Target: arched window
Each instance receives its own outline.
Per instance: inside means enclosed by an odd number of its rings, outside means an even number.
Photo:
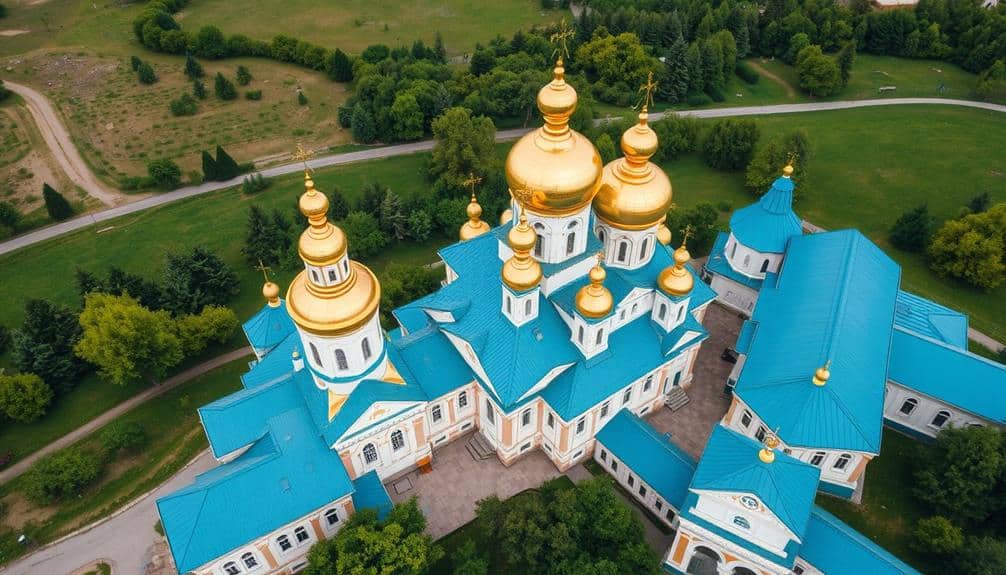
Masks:
[[[302,543],[310,539],[310,535],[304,526],[299,526],[294,530],[294,534],[296,539],[298,543]]]
[[[648,245],[649,245],[649,239],[648,237],[643,240],[639,254],[640,260],[646,257]]]
[[[623,240],[619,242],[618,249],[616,257],[616,261],[621,262],[625,262],[629,245],[627,241]]]
[[[457,398],[459,410],[462,410],[466,408],[468,404],[467,391],[464,390],[459,393]]]
[[[391,435],[391,442],[393,451],[398,451],[404,448],[405,444],[404,437],[403,433],[399,430],[394,430]]]
[[[584,339],[584,330],[583,326],[579,326],[578,331],[578,340],[580,344],[582,344]]]
[[[573,253],[576,239],[576,233],[572,232],[568,234],[566,244],[566,255],[569,255]]]
[[[914,398],[909,398],[904,401],[899,410],[900,414],[907,416],[912,414],[918,404],[918,400]]]
[[[365,463],[369,465],[376,463],[378,458],[376,448],[373,443],[369,443],[365,445],[362,451]]]
[[[638,307],[638,302],[632,305],[631,312],[629,312],[633,315],[635,315],[637,311]]]
[[[258,562],[253,553],[249,552],[245,552],[241,557],[241,559],[244,564],[246,568],[251,569],[258,567]]]
[[[841,454],[838,458],[833,464],[833,468],[840,471],[845,469],[848,465],[852,458],[851,454]]]
[[[314,282],[315,283],[321,283],[317,272],[315,269],[311,269],[311,275]]]
[[[241,571],[236,562],[230,561],[223,565],[224,572],[228,575],[238,575]]]
[[[525,308],[524,312],[526,316],[529,316],[532,312],[532,300],[528,298],[525,302]]]
[[[755,572],[748,568],[740,566],[733,568],[731,575],[756,575]]]
[[[365,360],[369,359],[372,355],[371,348],[369,343],[369,339],[364,338],[361,344],[363,356]]]
[[[944,410],[937,413],[933,419],[931,425],[938,428],[942,428],[947,422],[950,419],[951,415],[949,412]]]
[[[344,258],[342,262],[342,267],[344,276],[349,274],[348,273],[348,259]]]
[[[718,554],[710,548],[703,546],[697,546],[694,551],[687,567],[686,573],[718,573],[718,566],[721,560]]]
[[[344,351],[340,349],[336,349],[334,353],[336,359],[337,365],[338,370],[344,370],[348,369],[348,364],[346,356]]]
[[[507,296],[506,298],[505,296],[506,306],[506,310],[507,314],[512,314],[512,305],[511,298]]]
[[[276,540],[277,544],[282,552],[285,552],[292,548],[292,544],[289,539],[287,535],[284,534],[277,537]]]
[[[741,516],[735,516],[732,520],[733,524],[738,526],[746,530],[750,530],[750,525],[749,521],[745,518]]]
[[[731,247],[731,251],[730,256],[731,260],[735,256],[737,247],[737,243],[735,242],[734,242]]]
[[[746,268],[750,263],[750,261],[751,257],[750,254],[746,254],[743,262],[743,266]]]
[[[602,245],[605,241],[606,235],[604,229],[599,227],[597,230],[597,234],[598,238],[602,243]]]
[[[659,321],[664,319],[666,315],[667,307],[665,303],[661,303],[659,308],[658,311],[658,317]]]
[[[335,282],[337,279],[336,273],[334,269],[329,269],[328,272],[328,278],[330,282]]]
[[[316,365],[322,366],[322,361],[319,352],[317,348],[313,343],[309,343],[309,347],[312,353],[312,356]]]
[[[603,329],[599,329],[597,333],[596,338],[595,345],[601,345],[603,338]]]
[[[681,321],[685,307],[686,306],[682,305],[678,307],[678,311],[676,319],[676,321]]]
[[[325,512],[324,516],[326,521],[326,524],[330,527],[336,525],[340,520],[338,513],[336,508],[331,508]]]
[[[542,257],[543,251],[543,244],[544,242],[542,234],[536,234],[536,242],[534,248],[534,255],[537,257]]]
[[[763,262],[761,266],[760,271],[762,273],[766,273],[768,270],[769,263],[769,259],[766,258]]]

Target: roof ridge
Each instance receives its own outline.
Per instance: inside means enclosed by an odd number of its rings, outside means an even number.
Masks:
[[[941,340],[917,333],[914,331],[897,325],[893,328],[909,336],[914,337],[941,347],[959,355],[978,360],[995,368],[1006,371],[1006,365],[972,352],[968,349],[955,346]]]

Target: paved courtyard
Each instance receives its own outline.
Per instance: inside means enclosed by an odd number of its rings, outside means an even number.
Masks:
[[[733,365],[719,358],[724,348],[734,346],[743,320],[737,313],[717,304],[712,304],[708,307],[703,323],[711,335],[702,345],[697,357],[693,380],[687,392],[691,402],[674,412],[666,407],[658,410],[646,420],[658,431],[671,434],[671,440],[697,459],[701,454],[716,423],[723,417],[730,405],[730,398],[723,395],[723,389]]]
[[[475,460],[466,449],[467,442],[471,438],[470,434],[454,441],[435,451],[433,457],[433,471],[424,475],[414,471],[403,478],[386,483],[387,491],[395,503],[405,501],[415,494],[428,521],[427,531],[434,539],[442,537],[475,518],[475,510],[477,501],[493,494],[505,499],[527,489],[538,486],[545,481],[562,475],[540,450],[534,450],[509,467],[505,467],[494,457],[484,460]],[[395,488],[405,479],[412,483],[412,488],[401,493]]]

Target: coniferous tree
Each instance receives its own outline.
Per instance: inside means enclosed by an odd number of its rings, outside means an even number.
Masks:
[[[434,48],[434,52],[438,61],[442,63],[447,63],[447,52],[443,40],[441,33],[438,31],[436,34]]]
[[[212,155],[203,149],[202,154],[202,161],[203,181],[215,181],[219,179],[217,165]]]
[[[380,206],[379,214],[380,216],[379,223],[381,230],[386,236],[391,237],[399,241],[404,240],[408,233],[407,216],[405,215],[401,199],[398,195],[389,190],[385,193]]]
[[[103,284],[96,274],[78,267],[75,271],[75,281],[78,292],[82,297],[92,292],[103,291]]]
[[[51,187],[48,183],[43,183],[43,198],[47,213],[53,220],[62,221],[72,216],[74,212],[68,201],[61,194]]]
[[[684,101],[687,96],[689,85],[689,72],[687,58],[688,46],[682,37],[678,37],[672,45],[665,58],[665,72],[663,81],[658,88],[660,99],[670,103],[676,103]]]
[[[341,49],[337,49],[328,57],[327,68],[328,75],[331,79],[338,82],[348,82],[353,79],[352,68],[352,64],[348,56]]]
[[[236,80],[240,85],[245,86],[249,84],[252,79],[250,72],[246,66],[238,65],[236,73]]]
[[[232,82],[223,76],[223,74],[218,72],[214,80],[215,94],[221,100],[234,100],[237,96],[237,92]]]
[[[354,108],[351,121],[351,128],[353,137],[357,142],[366,144],[374,142],[377,137],[377,129],[372,115],[363,105],[358,103]]]
[[[205,99],[207,96],[205,85],[201,80],[193,80],[193,95],[200,99]]]
[[[141,60],[141,62],[137,69],[137,73],[140,83],[148,85],[156,82],[158,78],[153,69],[147,62]]]
[[[127,294],[139,301],[141,305],[150,309],[160,309],[162,305],[162,295],[161,288],[156,282],[135,274],[129,273],[116,266],[112,266],[109,270],[102,292],[114,295],[120,295]]]
[[[180,254],[168,252],[163,273],[163,307],[175,314],[192,314],[201,312],[205,306],[223,306],[238,292],[238,276],[223,260],[205,248],[197,246],[187,253]]]
[[[195,80],[203,77],[204,73],[203,68],[191,53],[187,53],[184,71],[185,75],[190,79]]]
[[[252,205],[249,210],[249,215],[246,228],[245,245],[242,250],[248,260],[254,263],[260,261],[268,265],[277,265],[281,263],[291,244],[291,238],[280,222],[286,221],[277,211],[270,217],[267,213],[256,205]]]
[[[330,197],[329,218],[334,221],[340,221],[344,219],[350,211],[350,207],[341,190],[336,187],[331,190]]]
[[[216,167],[217,179],[222,181],[230,179],[237,176],[241,173],[241,168],[231,156],[219,145],[217,145],[215,163]]]
[[[76,313],[69,308],[38,299],[31,299],[26,302],[23,325],[15,331],[12,340],[11,358],[15,367],[21,372],[28,372],[36,374],[57,391],[61,392],[71,389],[86,370],[86,365],[73,354],[73,348],[82,335]]]
[[[911,252],[923,252],[928,246],[935,229],[936,221],[935,217],[931,215],[926,204],[922,204],[902,214],[891,229],[889,239],[894,246],[900,249]]]
[[[842,86],[846,86],[851,76],[851,72],[856,54],[856,49],[855,42],[849,41],[840,50],[836,56],[836,60],[839,68]]]

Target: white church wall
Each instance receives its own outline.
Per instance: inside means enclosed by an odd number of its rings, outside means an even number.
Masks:
[[[587,225],[590,219],[591,208],[589,204],[575,213],[564,216],[551,216],[541,215],[529,210],[526,213],[528,222],[539,238],[533,252],[534,257],[543,263],[559,263],[581,254],[585,251],[590,230]],[[513,213],[519,213],[519,208]]]
[[[981,425],[996,425],[990,421],[945,402],[918,392],[910,388],[889,380],[887,384],[884,408],[884,416],[887,421],[896,426],[907,428],[913,432],[935,438],[941,430],[949,426],[962,427]]]
[[[312,369],[330,378],[353,378],[371,370],[377,361],[387,362],[384,356],[385,342],[379,322],[379,314],[375,313],[364,326],[353,332],[335,337],[316,335],[297,327],[301,340],[305,347],[304,354]],[[339,394],[349,395],[361,379],[350,380],[345,383],[330,383],[315,377],[316,383]]]
[[[673,526],[677,511],[677,507],[662,497],[627,465],[613,454],[608,447],[598,440],[594,443],[593,459],[627,491],[641,504],[648,509],[665,524],[669,527]]]
[[[724,276],[717,274],[711,274],[710,286],[717,294],[717,300],[724,305],[747,316],[751,315],[758,298],[758,291],[746,286],[740,284]]]
[[[736,568],[746,568],[759,575],[792,575],[789,570],[773,563],[754,553],[684,519],[680,519],[675,536],[665,556],[664,562],[683,573],[686,571],[693,557],[701,551],[711,554],[717,558],[717,573],[732,574]]]
[[[744,245],[731,233],[724,247],[724,253],[730,267],[739,273],[755,279],[764,279],[766,272],[778,272],[783,260],[783,254],[759,252]]]

